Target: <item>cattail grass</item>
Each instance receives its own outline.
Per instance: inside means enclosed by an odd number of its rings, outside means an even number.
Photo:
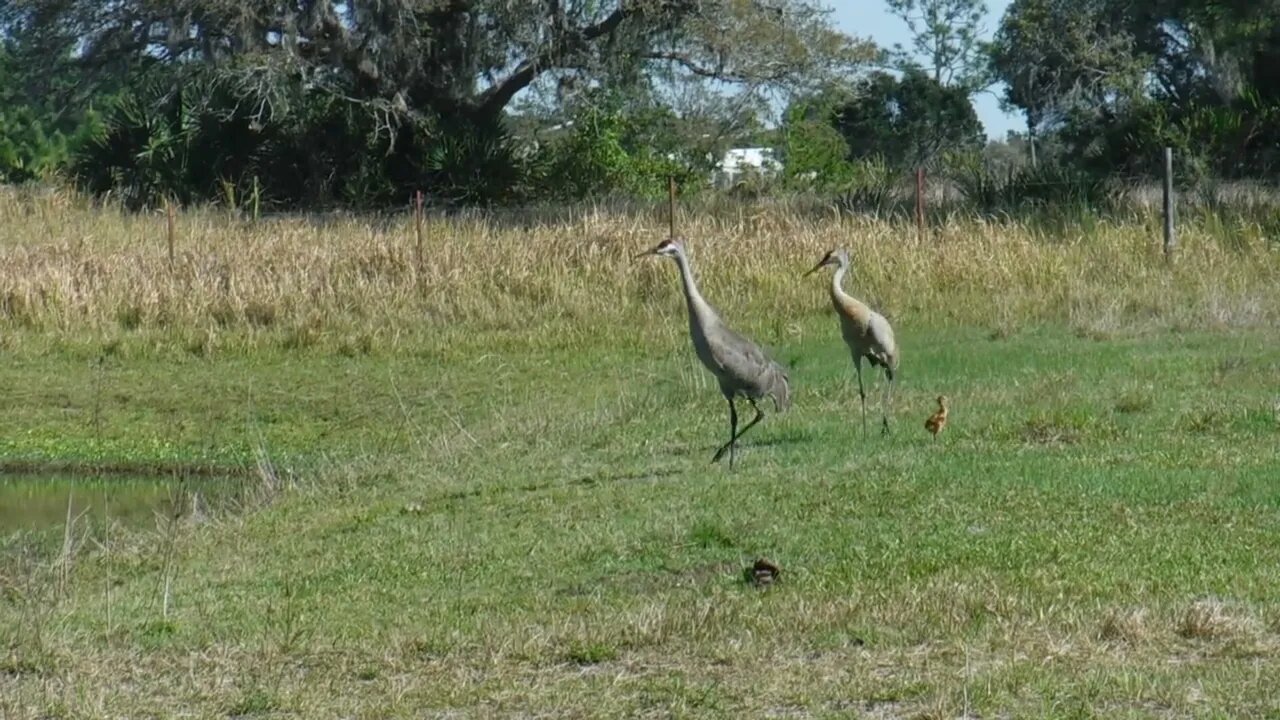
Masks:
[[[263,346],[377,349],[505,334],[557,341],[642,334],[666,322],[679,303],[674,271],[657,260],[631,260],[668,232],[660,206],[583,205],[536,212],[434,214],[426,211],[419,266],[413,216],[298,215],[245,221],[217,208],[186,209],[176,215],[175,262],[169,266],[165,214],[129,214],[64,193],[0,195],[0,225],[9,229],[0,240],[0,330],[7,334],[38,333],[78,340],[145,341],[199,351]],[[955,218],[933,225],[922,239],[912,224],[783,203],[757,205],[719,202],[705,210],[682,208],[678,220],[706,297],[743,328],[783,326],[826,311],[825,280],[799,277],[832,247],[848,247],[854,262],[847,288],[903,326],[985,325],[1007,333],[1027,324],[1068,323],[1081,332],[1105,334],[1149,327],[1275,325],[1280,318],[1280,251],[1259,225],[1204,217],[1183,223],[1176,261],[1167,265],[1160,256],[1158,218],[1143,214],[1050,227],[1012,220]]]

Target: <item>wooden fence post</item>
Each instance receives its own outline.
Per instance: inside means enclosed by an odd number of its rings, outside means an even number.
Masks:
[[[925,187],[925,170],[921,167],[916,170],[916,199],[915,209],[916,221],[918,232],[918,238],[922,243],[925,237],[924,226],[924,205],[925,201],[924,197]]]
[[[415,271],[420,275],[422,270],[423,256],[423,204],[424,200],[422,190],[417,190],[413,199],[413,205],[415,228]]]
[[[674,238],[676,235],[676,185],[674,176],[669,176],[669,237]]]
[[[170,199],[166,199],[167,235],[168,260],[171,271],[175,263],[175,212],[173,204]]]
[[[1176,245],[1175,224],[1175,206],[1173,182],[1173,152],[1171,147],[1164,147],[1163,210],[1164,231],[1163,238],[1163,251],[1166,260],[1171,260]]]

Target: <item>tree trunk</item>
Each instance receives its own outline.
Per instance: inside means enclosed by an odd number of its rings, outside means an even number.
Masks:
[[[1027,119],[1028,141],[1030,156],[1030,164],[1033,169],[1038,167],[1037,157],[1035,123],[1029,113]]]

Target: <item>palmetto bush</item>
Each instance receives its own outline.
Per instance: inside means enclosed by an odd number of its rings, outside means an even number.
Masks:
[[[71,172],[80,187],[98,196],[112,197],[132,211],[155,206],[167,198],[181,202],[228,201],[259,191],[265,203],[291,207],[314,207],[338,204],[356,207],[378,207],[401,203],[417,189],[446,202],[482,203],[512,199],[521,179],[521,166],[513,160],[507,139],[498,129],[428,118],[399,116],[325,93],[309,92],[303,84],[270,87],[271,98],[255,96],[256,89],[205,73],[196,77],[154,79],[121,96],[107,111],[103,129],[78,148]]]
[[[220,181],[236,178],[252,169],[265,137],[253,130],[250,119],[228,101],[226,87],[211,78],[192,78],[182,82],[155,78],[117,99],[104,118],[103,129],[80,146],[72,159],[71,173],[81,187],[97,195],[113,196],[126,207],[135,210],[159,204],[167,197],[182,202],[214,197],[220,190]]]
[[[988,215],[1017,212],[1031,208],[1070,207],[1101,209],[1111,206],[1112,196],[1106,180],[1068,166],[1056,164],[1002,168],[979,162],[960,162],[950,173],[950,178],[961,195],[978,213]]]

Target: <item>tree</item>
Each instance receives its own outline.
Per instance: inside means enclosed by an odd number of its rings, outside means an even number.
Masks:
[[[0,15],[1,31],[33,37],[32,52],[59,57],[73,48],[84,69],[111,76],[140,65],[214,66],[258,91],[264,116],[276,110],[272,90],[282,76],[296,77],[310,88],[362,105],[389,118],[411,114],[464,118],[479,124],[493,124],[516,95],[544,76],[586,87],[606,80],[635,79],[660,67],[668,73],[736,84],[749,88],[794,86],[848,67],[866,54],[866,47],[831,29],[824,7],[811,0],[385,0],[374,1],[298,0],[287,2],[224,0],[122,0],[108,4],[92,0],[29,0]]]
[[[1020,169],[1027,165],[1029,156],[1028,139],[1025,134],[1010,130],[1004,139],[990,140],[983,149],[983,161],[986,167],[999,172],[1009,172]]]
[[[853,99],[835,108],[832,123],[844,139],[854,160],[880,156],[892,166],[901,169],[931,166],[947,151],[977,151],[984,145],[983,129],[964,88],[943,86],[919,69],[908,69],[899,79],[885,72],[875,72],[857,86]]]
[[[1155,2],[1126,4],[1111,0],[1112,14],[1118,27],[1131,35],[1138,50],[1151,59],[1151,93],[1176,103],[1186,103],[1201,94],[1209,94],[1222,103],[1230,103],[1239,98],[1259,75],[1269,74],[1257,62],[1276,49],[1274,44],[1280,27],[1276,20],[1280,5],[1276,0],[1159,0]]]
[[[626,99],[616,93],[600,90],[595,102],[584,102],[578,105],[571,121],[560,126],[556,132],[539,143],[534,160],[545,175],[548,197],[565,200],[602,196],[614,192],[622,192],[634,197],[660,197],[666,195],[668,178],[676,177],[682,186],[694,190],[698,179],[706,177],[707,161],[697,162],[680,151],[681,147],[675,138],[663,135],[663,129],[680,127],[679,119],[668,111],[630,112],[623,110]]]
[[[1115,25],[1110,9],[1113,0],[1014,0],[1003,18],[992,49],[992,65],[996,78],[1006,83],[1005,104],[1025,112],[1033,161],[1038,136],[1071,120],[1078,123],[1102,115],[1113,115],[1141,91],[1144,69],[1150,63],[1137,52],[1132,36]]]
[[[912,52],[908,52],[899,45],[894,50],[899,68],[917,66],[923,68],[938,85],[960,87],[972,94],[990,85],[986,45],[981,39],[987,8],[983,0],[886,0],[890,12],[903,20],[912,34]]]
[[[15,54],[19,42],[0,37],[0,182],[20,182],[53,175],[67,159],[70,147],[78,142],[95,127],[97,119],[88,103],[69,104],[57,102],[53,97],[75,86],[68,64],[53,58],[36,65],[19,61]]]
[[[1101,172],[1112,170],[1149,171],[1161,145],[1172,145],[1194,165],[1222,174],[1259,173],[1280,161],[1276,149],[1277,131],[1272,130],[1280,101],[1280,9],[1279,0],[1160,0],[1138,4],[1127,0],[1015,0],[1004,16],[996,40],[992,63],[998,77],[1007,84],[1005,103],[1025,111],[1032,143],[1048,133],[1056,135],[1072,160]]]
[[[781,128],[784,174],[787,179],[797,185],[827,189],[845,187],[855,175],[850,159],[850,149],[844,138],[833,125],[836,109],[851,100],[850,92],[832,86],[795,100],[784,110]]]
[[[23,37],[24,61],[36,66],[44,58],[65,58],[79,70],[76,92],[125,79],[153,104],[149,112],[133,106],[113,122],[117,139],[145,138],[149,129],[168,127],[161,114],[187,86],[219,87],[203,108],[189,107],[205,127],[221,118],[260,134],[257,142],[243,143],[237,128],[234,156],[226,155],[222,166],[313,186],[277,188],[281,202],[346,197],[398,202],[406,190],[441,188],[436,196],[469,202],[510,197],[504,188],[520,182],[503,121],[515,98],[528,90],[547,92],[561,107],[596,97],[599,87],[658,97],[662,89],[699,87],[689,97],[719,97],[742,118],[771,94],[798,92],[871,58],[874,48],[831,29],[827,10],[816,0],[298,0],[283,3],[265,0],[116,0],[27,0],[21,3],[0,3],[0,36]],[[147,174],[155,164],[137,162],[145,144],[113,151],[101,141],[93,149],[113,166]],[[183,131],[178,148],[217,142],[217,131],[197,136]],[[310,153],[305,165],[288,151],[318,141],[325,152]],[[201,176],[190,184],[198,196],[211,182]],[[90,171],[95,160],[85,156],[77,167]],[[244,179],[224,178],[214,186]]]
[[[629,143],[666,155],[678,157],[684,165],[710,170],[713,162],[707,158],[720,157],[727,148],[744,144],[756,145],[771,139],[765,121],[770,111],[766,99],[753,92],[728,93],[711,91],[702,83],[673,81],[661,84],[646,82],[602,88],[572,89],[535,87],[513,106],[508,118],[509,125],[519,128],[521,143],[538,144],[582,117],[618,113],[625,116]]]

